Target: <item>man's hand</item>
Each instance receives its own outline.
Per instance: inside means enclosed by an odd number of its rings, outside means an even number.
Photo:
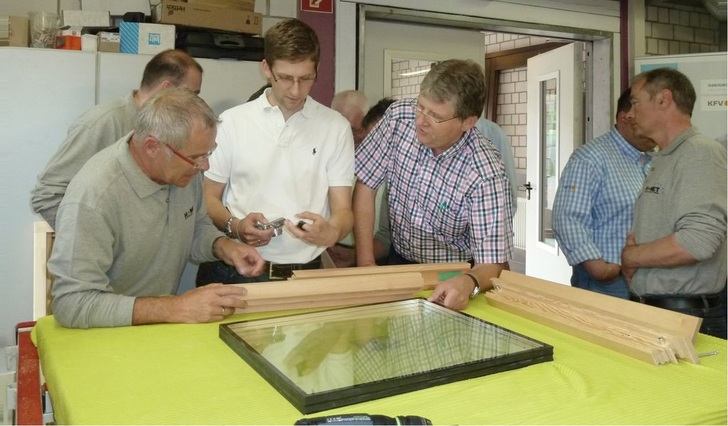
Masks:
[[[625,246],[623,250],[621,255],[622,269],[622,273],[627,283],[631,285],[632,278],[636,272],[637,268],[635,267],[630,267],[633,261],[632,256],[637,247],[634,234],[633,232],[629,232],[627,236]]]
[[[265,271],[265,261],[257,251],[256,249],[246,244],[240,243],[227,238],[220,238],[215,245],[215,253],[217,257],[229,265],[234,266],[238,274],[246,277],[259,276]]]
[[[335,245],[339,240],[340,230],[320,215],[306,211],[296,215],[298,219],[304,221],[300,225],[289,220],[285,221],[286,232],[294,237],[314,246],[330,247]]]
[[[602,259],[593,259],[582,262],[582,265],[593,279],[601,283],[610,283],[619,277],[621,269],[620,265],[609,263]]]
[[[448,308],[456,310],[462,310],[466,308],[470,297],[474,289],[474,284],[472,280],[464,275],[458,275],[439,283],[433,291],[427,301],[435,302]]]
[[[189,323],[195,323],[219,321],[234,313],[236,308],[243,308],[247,307],[247,303],[243,298],[246,294],[246,290],[241,287],[218,284],[210,284],[202,287],[196,288],[176,297],[177,301],[175,308],[176,314],[179,318],[174,322]]]
[[[457,310],[461,310],[466,308],[470,297],[474,289],[474,284],[471,278],[464,275],[459,275],[440,282],[433,291],[427,301],[429,301],[441,304],[446,307]],[[477,264],[467,273],[476,279],[480,288],[480,292],[484,292],[492,288],[491,279],[499,276],[503,270],[509,270],[509,265],[507,261],[502,263],[481,264]]]
[[[200,323],[220,321],[234,313],[236,308],[244,308],[248,306],[245,300],[246,290],[241,287],[218,284],[211,284],[188,291],[180,296],[164,297],[139,297],[135,299],[132,322],[135,325],[161,323]]]
[[[273,229],[263,230],[259,229],[254,225],[258,222],[267,223],[270,221],[261,213],[257,212],[251,212],[241,219],[233,223],[233,231],[235,236],[243,243],[256,247],[267,245],[273,237]]]

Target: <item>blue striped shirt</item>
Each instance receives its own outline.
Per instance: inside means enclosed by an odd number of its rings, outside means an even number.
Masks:
[[[553,207],[553,228],[556,238],[570,265],[576,265],[587,260],[603,258],[606,262],[619,264],[626,237],[631,227],[635,200],[639,194],[648,169],[650,156],[638,150],[625,140],[614,127],[610,132],[596,138],[576,150],[572,155],[566,165],[560,180]]]
[[[513,257],[512,211],[510,189],[501,158],[495,147],[478,132],[472,129],[465,133],[454,145],[438,156],[434,156],[432,150],[419,142],[416,135],[415,112],[412,99],[394,103],[356,151],[355,170],[357,178],[370,188],[378,188],[385,180],[389,186],[389,202],[392,242],[395,250],[407,259],[420,263],[468,261],[472,259],[477,263],[504,263]]]

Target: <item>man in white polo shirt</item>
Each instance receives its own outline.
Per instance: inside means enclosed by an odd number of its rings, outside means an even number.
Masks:
[[[231,283],[287,279],[296,269],[315,269],[321,266],[320,256],[325,249],[334,245],[352,230],[353,222],[351,205],[354,153],[352,133],[349,122],[337,112],[317,102],[308,96],[315,81],[320,52],[317,35],[309,26],[295,18],[276,23],[266,32],[264,44],[265,58],[262,62],[263,71],[271,86],[257,99],[230,109],[222,114],[217,136],[218,148],[210,159],[210,168],[205,174],[204,190],[208,211],[215,225],[231,237],[256,247],[268,264],[265,272],[256,278],[245,278],[221,261],[201,264],[197,276],[197,286],[216,282]]]

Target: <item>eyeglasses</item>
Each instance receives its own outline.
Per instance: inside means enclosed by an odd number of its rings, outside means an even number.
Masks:
[[[299,78],[295,78],[291,76],[276,76],[271,69],[271,74],[275,82],[279,84],[285,88],[289,88],[297,83],[301,86],[309,86],[313,84],[317,79],[317,75],[300,77]]]
[[[425,112],[424,108],[419,104],[419,100],[415,99],[413,102],[413,106],[416,114],[419,114],[426,118],[430,123],[436,124],[440,124],[460,117],[461,116],[456,115],[452,117],[445,119],[438,118],[430,114]]]
[[[198,170],[204,167],[202,163],[210,157],[217,147],[217,143],[213,148],[213,149],[204,154],[193,159],[183,154],[173,147],[164,141],[163,144],[169,148],[176,156],[193,166],[194,170]]]

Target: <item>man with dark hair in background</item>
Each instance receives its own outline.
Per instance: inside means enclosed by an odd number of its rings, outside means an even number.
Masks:
[[[70,181],[86,162],[96,153],[109,146],[133,130],[134,116],[143,103],[156,92],[167,87],[183,87],[199,95],[201,87],[203,70],[197,61],[181,50],[166,50],[154,56],[145,67],[139,89],[133,91],[124,97],[107,103],[97,105],[79,117],[69,128],[67,136],[38,178],[38,182],[31,193],[31,205],[34,212],[40,214],[54,229],[56,212]]]
[[[621,274],[620,257],[628,233],[632,224],[634,203],[641,190],[650,162],[649,152],[656,146],[651,140],[635,135],[628,114],[631,107],[629,88],[619,98],[617,104],[616,123],[611,131],[590,141],[576,150],[567,163],[560,179],[553,207],[553,229],[556,239],[573,269],[571,281],[572,286],[627,299],[630,295],[627,283]]]

